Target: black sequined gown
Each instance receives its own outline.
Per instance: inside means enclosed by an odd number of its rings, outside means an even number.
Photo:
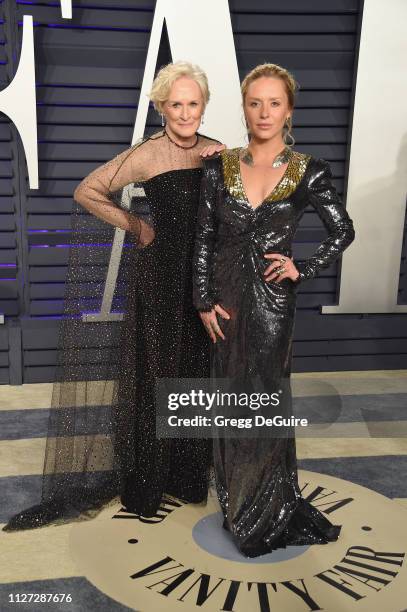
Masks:
[[[155,435],[155,378],[184,378],[205,377],[209,375],[209,359],[208,340],[192,303],[192,269],[193,241],[199,195],[201,168],[171,171],[154,177],[143,184],[154,222],[156,237],[151,245],[134,252],[134,290],[129,293],[125,334],[126,342],[120,374],[120,392],[119,405],[132,415],[133,428],[129,429],[128,417],[119,433],[118,449],[121,459],[121,472],[124,482],[121,498],[126,508],[144,516],[155,516],[164,492],[190,502],[199,502],[206,499],[208,483],[207,470],[211,461],[210,442],[200,439],[157,439]]]
[[[215,141],[200,134],[195,147],[185,149],[178,146],[162,131],[133,146],[94,171],[83,180],[76,193],[78,203],[72,214],[72,237],[65,288],[64,313],[60,328],[56,371],[46,444],[41,502],[13,516],[4,529],[10,531],[44,526],[50,523],[90,518],[117,496],[127,510],[144,516],[155,516],[165,493],[190,502],[206,501],[212,459],[210,439],[157,439],[155,433],[155,379],[161,377],[205,377],[209,375],[209,341],[192,301],[192,260],[202,167],[200,150]],[[98,323],[83,319],[84,314],[103,311],[103,296],[115,229],[116,214],[119,209],[128,209],[131,230],[126,232],[117,279],[108,281],[107,290],[113,293],[111,313],[124,312],[122,320],[104,314]],[[97,217],[103,209],[111,215],[108,223]]]
[[[217,302],[230,313],[230,320],[219,319],[225,338],[213,345],[213,375],[219,378],[239,381],[260,380],[264,391],[284,388],[291,398],[290,383],[293,326],[295,318],[297,286],[334,262],[354,238],[353,225],[331,181],[330,165],[325,161],[291,150],[288,164],[282,178],[262,204],[254,209],[245,194],[240,171],[239,149],[223,151],[219,156],[205,161],[194,260],[194,302],[198,310],[207,311]],[[298,486],[295,438],[292,434],[279,437],[238,438],[214,436],[214,462],[217,492],[224,516],[224,526],[231,534],[240,551],[251,558],[288,545],[325,543],[338,539],[341,526],[332,525],[321,513],[302,497]],[[307,204],[314,206],[328,231],[328,237],[308,260],[295,263],[301,275],[296,282],[287,278],[278,283],[264,280],[263,273],[270,261],[264,258],[264,253],[278,253],[292,257],[292,240]]]

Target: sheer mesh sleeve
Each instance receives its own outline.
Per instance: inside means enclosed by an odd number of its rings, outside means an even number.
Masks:
[[[145,220],[117,205],[117,198],[113,196],[124,187],[132,183],[140,182],[146,179],[147,171],[146,167],[147,161],[143,144],[136,144],[92,172],[79,184],[74,193],[74,199],[94,215],[110,224],[134,234],[139,245],[146,246],[154,240],[154,230]]]
[[[322,269],[329,267],[351,243],[354,239],[355,235],[353,224],[332,182],[332,173],[329,163],[322,159],[318,159],[316,170],[312,171],[308,186],[309,201],[318,214],[328,232],[328,236],[319,246],[313,255],[307,260],[295,263],[300,274],[295,282],[298,284],[305,280],[316,277]]]

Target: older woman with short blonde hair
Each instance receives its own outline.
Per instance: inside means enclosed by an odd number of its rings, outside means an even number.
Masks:
[[[176,80],[182,77],[186,77],[196,82],[201,90],[204,110],[209,101],[210,95],[208,81],[206,73],[197,65],[184,61],[180,61],[175,63],[164,66],[159,72],[153,83],[149,96],[156,110],[162,115],[164,111],[164,104],[170,97],[172,87]]]
[[[95,428],[82,441],[80,446],[59,441],[47,444],[45,464],[51,473],[44,481],[42,503],[13,517],[5,527],[7,531],[36,527],[52,522],[71,520],[75,510],[96,509],[117,494],[126,511],[151,518],[157,513],[165,493],[189,502],[201,502],[207,499],[211,444],[206,439],[157,439],[155,385],[159,378],[201,378],[209,375],[209,343],[192,302],[192,255],[202,172],[201,153],[207,146],[218,142],[198,132],[209,97],[207,75],[197,66],[183,61],[162,67],[154,81],[150,96],[156,108],[163,116],[165,127],[96,169],[83,179],[74,192],[74,199],[92,214],[105,222],[128,232],[130,250],[120,276],[125,280],[126,308],[121,336],[117,346],[107,347],[108,337],[97,327],[87,333],[88,344],[80,347],[70,347],[71,336],[62,339],[61,350],[77,350],[77,362],[83,371],[75,374],[83,381],[87,380],[85,363],[100,344],[116,353],[119,364],[113,392],[100,416],[94,405],[101,403],[95,396],[97,386],[86,384],[86,393],[74,393],[75,379],[67,366],[60,387],[56,408],[68,406],[75,409],[72,417],[72,431],[79,431],[83,424],[83,399],[91,407]],[[81,259],[73,258],[68,278],[77,279],[81,267],[97,275],[99,271],[93,250],[81,244]],[[66,410],[53,410],[53,434],[64,436]],[[88,230],[82,234],[99,249],[90,218]],[[95,466],[103,466],[104,479],[95,478]],[[100,279],[96,276],[83,285],[84,293],[92,279],[95,285]],[[106,422],[106,407],[111,409],[112,421]],[[75,479],[66,469],[75,464]],[[100,431],[104,432],[104,444],[100,444]]]

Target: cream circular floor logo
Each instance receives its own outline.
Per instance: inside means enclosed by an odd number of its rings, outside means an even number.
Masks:
[[[250,560],[239,553],[231,540],[231,535],[222,528],[222,517],[216,497],[213,493],[206,504],[182,504],[175,500],[168,500],[154,519],[146,519],[122,511],[120,505],[108,507],[93,520],[77,523],[72,527],[70,540],[71,552],[80,572],[105,594],[135,610],[143,612],[213,611],[244,612],[305,612],[321,610],[332,612],[403,612],[407,606],[406,582],[407,512],[394,501],[359,485],[329,476],[300,470],[299,479],[304,497],[325,513],[332,523],[343,525],[337,543],[280,549]]]

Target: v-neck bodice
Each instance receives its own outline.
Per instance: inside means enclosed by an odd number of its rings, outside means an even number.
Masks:
[[[286,148],[288,155],[288,159],[282,175],[271,190],[269,190],[265,197],[256,205],[252,204],[248,196],[248,192],[246,188],[243,180],[242,169],[242,157],[241,155],[242,149],[239,150],[239,178],[242,190],[245,196],[247,202],[254,211],[261,206],[264,202],[266,200],[271,197],[274,191],[276,190],[286,174],[289,168],[290,162],[292,158],[292,151],[288,146]]]
[[[296,189],[304,174],[311,155],[304,154],[291,150],[291,154],[285,171],[283,175],[271,191],[258,206],[252,206],[247,196],[242,179],[240,164],[240,155],[241,147],[233,149],[221,151],[220,156],[222,161],[223,175],[225,185],[231,195],[237,199],[245,202],[251,211],[256,211],[260,208],[267,202],[277,201],[288,197]]]
[[[316,274],[317,270],[329,266],[343,249],[353,238],[353,226],[332,181],[332,173],[328,162],[305,153],[293,151],[284,175],[272,191],[257,208],[252,208],[244,191],[239,171],[239,148],[222,151],[219,156],[205,160],[197,228],[197,240],[195,250],[195,267],[196,271],[195,298],[198,309],[216,303],[237,305],[248,289],[244,282],[245,275],[249,274],[251,283],[257,295],[272,293],[286,291],[292,293],[299,282]],[[261,275],[268,264],[264,253],[275,253],[291,258],[293,254],[293,240],[301,220],[308,205],[314,208],[328,232],[327,238],[323,241],[313,257],[305,263],[297,262],[300,275],[295,283],[287,277],[275,282],[266,283]]]

